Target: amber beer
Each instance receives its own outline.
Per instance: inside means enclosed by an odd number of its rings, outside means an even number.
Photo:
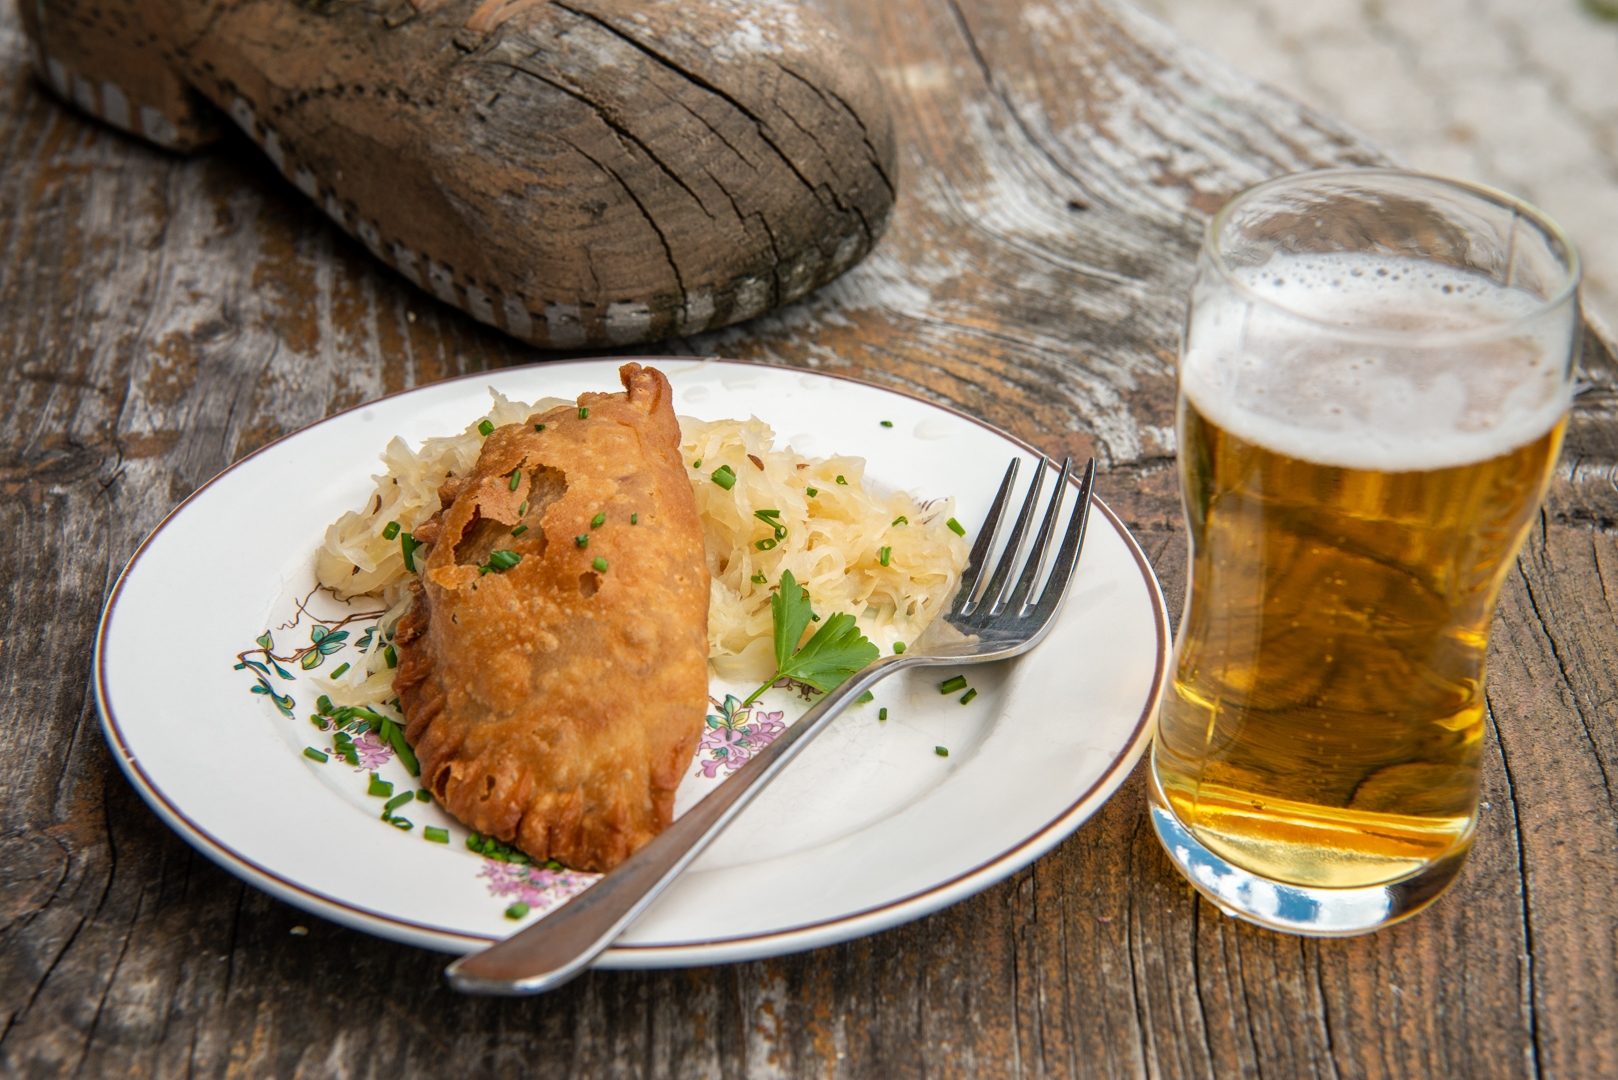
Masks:
[[[1467,841],[1474,823],[1484,719],[1483,686],[1487,632],[1503,577],[1533,517],[1563,436],[1560,422],[1533,441],[1487,461],[1444,469],[1378,472],[1299,461],[1225,431],[1186,402],[1182,424],[1187,490],[1196,492],[1194,582],[1173,689],[1160,715],[1156,765],[1159,782],[1180,820],[1210,849],[1247,870],[1284,882],[1325,887],[1364,886],[1402,878]]]
[[[1431,378],[1374,343],[1321,343],[1280,323],[1264,328],[1245,315],[1239,342],[1189,350],[1182,364],[1178,428],[1181,477],[1191,535],[1191,592],[1177,642],[1175,679],[1161,711],[1154,760],[1157,784],[1178,819],[1205,847],[1233,865],[1272,881],[1322,888],[1365,887],[1405,878],[1470,843],[1478,798],[1487,634],[1502,583],[1533,520],[1562,443],[1566,400],[1555,384],[1566,357],[1528,355],[1546,344],[1530,337],[1476,346],[1454,362],[1479,384],[1464,389],[1441,373]],[[1409,328],[1435,309],[1438,322],[1511,301],[1479,289],[1474,275],[1427,276],[1404,297],[1370,257],[1357,268],[1378,282],[1376,295],[1355,296],[1349,260],[1275,275],[1287,288],[1331,278],[1341,303],[1366,305],[1385,322]],[[1451,301],[1463,276],[1471,295]]]

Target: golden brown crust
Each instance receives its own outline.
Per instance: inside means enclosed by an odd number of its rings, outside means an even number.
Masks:
[[[394,684],[426,785],[449,811],[475,830],[515,844],[529,855],[588,870],[608,870],[659,833],[671,821],[674,792],[699,740],[707,699],[706,626],[709,586],[700,523],[682,461],[669,384],[660,372],[631,363],[620,368],[626,394],[583,394],[579,407],[560,408],[490,434],[477,465],[434,521],[440,531],[416,588],[416,602],[397,630],[400,667]],[[499,548],[524,556],[511,570],[480,574],[477,567]],[[516,490],[509,483],[515,469],[522,471]]]

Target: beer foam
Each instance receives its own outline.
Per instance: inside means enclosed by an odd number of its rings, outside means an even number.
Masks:
[[[1293,458],[1330,466],[1385,471],[1418,471],[1458,466],[1499,457],[1546,434],[1570,405],[1571,386],[1565,376],[1576,321],[1568,308],[1524,323],[1543,303],[1526,290],[1505,287],[1480,274],[1410,259],[1345,253],[1307,256],[1279,255],[1260,266],[1232,272],[1248,293],[1222,286],[1197,290],[1180,375],[1182,390],[1203,416],[1240,438]],[[1335,335],[1333,326],[1354,332]]]

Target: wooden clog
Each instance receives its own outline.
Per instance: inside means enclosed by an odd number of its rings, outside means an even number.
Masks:
[[[62,98],[116,126],[174,150],[192,150],[219,137],[222,111],[257,142],[271,161],[343,228],[422,289],[519,338],[550,348],[635,343],[722,326],[796,299],[844,271],[870,250],[886,224],[894,196],[895,152],[892,125],[874,72],[829,25],[791,0],[43,0],[19,5],[38,72]]]

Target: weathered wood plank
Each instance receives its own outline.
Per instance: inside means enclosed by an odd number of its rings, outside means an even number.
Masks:
[[[334,409],[448,375],[542,358],[405,285],[331,227],[240,138],[198,159],[172,159],[60,110],[26,73],[13,6],[0,7],[0,513],[0,756],[0,1074],[543,1076],[664,1077],[1207,1077],[1600,1076],[1618,1073],[1613,812],[1615,631],[1607,584],[1618,569],[1618,400],[1611,356],[1593,339],[1567,459],[1496,623],[1485,812],[1473,861],[1457,889],[1419,919],[1366,940],[1305,943],[1230,923],[1174,876],[1145,823],[1141,774],[1067,843],[1005,884],[918,923],[835,948],[768,962],[679,972],[594,974],[544,1000],[462,1000],[442,987],[439,957],[346,931],[271,900],[200,858],[147,811],[110,762],[85,689],[93,627],[111,578],[160,515],[233,459]],[[900,133],[901,191],[888,237],[867,263],[799,304],[739,327],[667,346],[847,372],[961,406],[1055,451],[1098,452],[1108,466],[1102,491],[1138,531],[1177,614],[1184,590],[1184,542],[1172,463],[1173,349],[1199,227],[1225,196],[1267,174],[1311,165],[1379,160],[1376,149],[1193,51],[1148,20],[1113,2],[984,0],[828,1],[820,6],[868,48],[883,74]],[[199,737],[229,737],[199,718]]]

